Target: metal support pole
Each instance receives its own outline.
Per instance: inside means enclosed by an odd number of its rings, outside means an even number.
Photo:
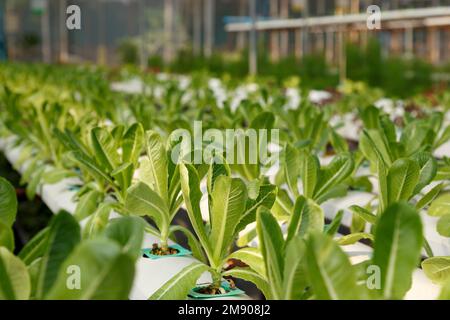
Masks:
[[[214,42],[214,13],[215,15],[214,4],[215,0],[205,0],[205,6],[206,4],[205,13],[205,38],[204,55],[209,58],[212,54]]]
[[[340,83],[342,84],[346,79],[346,50],[344,29],[341,27],[338,34],[339,62],[339,69]]]
[[[301,60],[303,56],[303,33],[301,29],[296,29],[295,32],[295,55],[298,60]]]
[[[289,54],[289,31],[287,30],[283,30],[280,35],[280,39],[281,55],[285,57]],[[281,0],[280,15],[282,18],[287,19],[289,18],[289,0]]]
[[[412,58],[414,54],[414,30],[412,26],[405,28],[405,56],[408,58]]]
[[[439,62],[440,54],[440,48],[439,29],[436,27],[432,27],[428,29],[427,34],[427,50],[429,54],[429,59],[431,63],[435,63]]]
[[[68,49],[68,33],[66,25],[66,19],[67,1],[65,0],[60,0],[59,5],[60,5],[59,10],[60,37],[59,60],[62,64],[67,62],[69,58]]]
[[[246,36],[247,36],[246,32],[238,32],[237,35],[236,44],[236,48],[238,52],[242,52],[245,49],[246,45]],[[246,7],[247,9],[246,2],[248,0],[239,0],[239,16],[241,16],[241,17],[246,15]]]
[[[50,63],[51,61],[51,43],[50,24],[49,5],[48,0],[44,1],[44,10],[41,16],[41,22],[42,44],[42,54],[43,62],[46,63]]]
[[[103,0],[99,1],[98,2],[97,8],[98,16],[98,38],[97,59],[97,63],[100,65],[104,65],[107,63],[107,59],[106,54],[107,56],[106,43],[105,31],[106,29],[106,18],[105,11],[106,9]]]
[[[308,54],[309,50],[309,46],[310,36],[309,32],[310,32],[308,25],[302,30],[302,38],[303,46],[302,51],[303,51],[302,55],[304,56],[304,55]],[[309,13],[309,6],[308,1],[304,1],[304,9],[302,13],[302,18],[306,19],[306,21],[308,21]]]
[[[249,6],[251,18],[251,24],[250,39],[249,62],[249,71],[250,75],[256,75],[257,73],[257,50],[256,27],[256,0],[250,0],[249,2]]]
[[[278,61],[280,56],[280,51],[279,32],[277,31],[269,31],[270,37],[270,46],[271,60],[274,61]],[[277,18],[278,16],[278,0],[271,0],[270,3],[270,14],[271,18]]]
[[[173,49],[172,51],[173,39],[172,35],[173,33],[173,0],[165,0],[164,3],[164,38],[163,59],[166,64],[172,61],[173,57]]]
[[[391,52],[396,55],[400,54],[401,53],[401,49],[402,43],[401,38],[402,34],[400,33],[403,31],[399,30],[392,30],[391,33],[391,43],[390,48],[391,46]]]
[[[202,39],[201,35],[202,19],[202,14],[201,1],[203,0],[193,0],[193,51],[195,55],[200,55],[201,53],[201,47]]]
[[[326,33],[326,59],[327,61],[330,65],[333,64],[334,58],[334,32],[331,30],[327,30]]]
[[[140,41],[140,66],[141,70],[145,70],[147,66],[147,59],[146,40],[146,30],[145,23],[146,25],[145,16],[145,5],[144,0],[138,0],[139,27]]]

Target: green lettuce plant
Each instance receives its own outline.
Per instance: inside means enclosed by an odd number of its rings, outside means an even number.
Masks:
[[[352,211],[361,219],[373,225],[385,209],[392,204],[401,201],[408,201],[414,203],[417,209],[421,209],[430,204],[447,184],[441,183],[436,185],[427,192],[419,197],[421,191],[435,179],[438,166],[436,159],[431,154],[436,137],[436,133],[440,127],[441,117],[437,116],[424,120],[409,121],[403,129],[399,138],[396,132],[398,128],[384,115],[380,115],[377,108],[367,108],[362,117],[367,128],[362,133],[360,144],[360,149],[378,175],[379,204],[377,213],[373,214],[371,208],[364,208],[356,206],[351,207]],[[426,240],[424,246],[428,256],[433,256],[433,251]],[[360,228],[364,229],[364,222]]]
[[[333,223],[326,228],[319,224],[311,223],[308,214],[309,209],[305,198],[289,222],[286,237],[277,221],[270,211],[260,207],[257,218],[259,249],[243,248],[243,254],[236,256],[248,266],[230,270],[225,274],[243,278],[256,284],[268,299],[402,299],[411,287],[412,275],[419,264],[423,237],[420,216],[415,208],[404,202],[391,204],[377,222],[374,238],[374,252],[372,257],[368,257],[363,263],[352,265],[349,259],[339,246],[337,241],[332,239],[340,222]],[[378,271],[379,286],[373,284],[367,271],[370,266],[375,267]]]
[[[173,163],[171,157],[171,148],[166,148],[165,143],[160,135],[152,130],[146,133],[146,157],[141,160],[138,177],[138,181],[128,189],[125,204],[126,211],[131,215],[148,216],[154,221],[158,229],[157,235],[160,240],[160,246],[165,254],[168,249],[168,242],[172,233],[176,231],[182,231],[187,235],[194,251],[197,246],[194,238],[191,232],[186,228],[179,226],[171,226],[172,221],[179,210],[183,199],[181,192],[181,188],[179,166]]]
[[[134,173],[138,165],[138,161],[142,151],[144,142],[144,130],[140,124],[134,124],[127,129],[123,126],[116,126],[111,129],[104,127],[97,127],[90,130],[89,135],[84,139],[67,130],[64,133],[55,129],[54,133],[65,147],[69,158],[79,168],[85,184],[78,192],[79,201],[74,215],[80,220],[90,216],[88,225],[85,229],[85,235],[91,235],[105,227],[110,211],[113,209],[120,213],[125,211],[124,206],[127,195],[127,190],[131,185]]]
[[[232,251],[233,242],[238,232],[255,219],[257,208],[261,206],[271,207],[275,198],[276,189],[274,186],[266,185],[255,182],[251,186],[247,186],[241,178],[231,178],[228,164],[212,164],[209,169],[207,180],[209,207],[209,223],[204,223],[200,209],[200,203],[202,196],[199,186],[200,182],[198,172],[192,164],[180,164],[181,187],[188,215],[200,245],[201,251],[200,262],[192,264],[182,270],[152,295],[149,299],[182,299],[186,298],[188,291],[194,287],[198,278],[203,272],[208,271],[212,277],[211,287],[220,288],[226,265],[228,260],[234,257]]]
[[[14,300],[45,299],[127,299],[134,279],[134,265],[136,260],[140,255],[140,246],[143,238],[144,224],[141,219],[134,217],[126,217],[112,220],[107,226],[105,230],[94,239],[82,241],[80,226],[74,217],[66,212],[60,212],[53,217],[49,225],[30,240],[17,256],[13,255],[14,243],[11,228],[12,223],[15,219],[17,203],[14,190],[6,180],[0,177],[0,225],[2,229],[0,240],[0,299]],[[73,266],[79,266],[78,279],[72,284],[79,289],[75,290],[68,287],[68,278],[73,270]]]
[[[280,222],[286,222],[290,220],[298,208],[299,203],[307,202],[313,219],[319,221],[323,224],[324,218],[324,214],[320,204],[332,198],[345,196],[348,187],[347,181],[353,172],[355,167],[353,156],[349,153],[343,153],[334,157],[330,164],[326,166],[321,166],[317,156],[306,150],[297,148],[290,144],[287,144],[284,151],[284,159],[280,172],[288,189],[286,190],[280,187],[272,211]],[[238,246],[244,246],[257,236],[255,228],[247,230],[242,234],[238,241]],[[299,178],[302,184],[302,192],[297,188]],[[283,183],[281,181],[277,181],[279,186]]]

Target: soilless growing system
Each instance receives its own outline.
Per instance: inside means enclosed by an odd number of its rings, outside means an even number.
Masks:
[[[445,92],[436,103],[419,105],[382,97],[379,92],[347,82],[338,94],[321,91],[303,92],[294,86],[276,87],[264,81],[234,83],[202,75],[182,76],[162,74],[121,75],[112,82],[106,72],[89,67],[8,64],[0,65],[0,149],[12,167],[19,173],[28,199],[39,197],[54,214],[49,223],[20,248],[16,248],[15,226],[18,204],[15,188],[5,178],[0,178],[0,299],[122,299],[141,300],[224,299],[311,300],[450,299],[450,106]]]

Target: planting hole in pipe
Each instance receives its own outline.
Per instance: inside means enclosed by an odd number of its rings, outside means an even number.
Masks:
[[[173,253],[165,254],[155,254],[155,248],[157,251],[160,247],[154,248],[156,247],[142,249],[143,256],[144,258],[148,258],[152,260],[155,260],[163,258],[174,257],[188,256],[192,254],[192,252],[188,250],[177,244],[175,244],[169,246],[169,250]]]
[[[245,292],[235,287],[234,288],[234,283],[230,284],[230,282],[226,281],[222,281],[220,288],[213,288],[212,284],[201,285],[194,288],[188,294],[190,298],[199,299],[204,299],[219,298],[235,296],[245,294]],[[207,293],[212,292],[216,290],[221,293]]]

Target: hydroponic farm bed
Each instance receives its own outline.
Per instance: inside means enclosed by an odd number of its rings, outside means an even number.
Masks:
[[[8,80],[1,90],[0,149],[22,177],[30,199],[38,194],[55,215],[49,226],[28,243],[17,256],[12,255],[14,244],[9,235],[16,211],[8,183],[2,180],[0,201],[9,204],[0,215],[0,226],[6,236],[0,237],[1,259],[18,267],[5,273],[5,279],[13,289],[10,297],[24,299],[250,299],[231,279],[240,279],[254,283],[267,299],[448,299],[450,294],[450,208],[449,204],[450,166],[450,106],[443,105],[411,109],[405,102],[383,99],[369,92],[355,92],[346,87],[338,99],[328,92],[312,91],[305,96],[296,88],[280,89],[254,83],[235,86],[216,79],[162,75],[110,84],[100,72],[74,69],[72,74],[62,77],[62,71],[36,67],[30,71],[16,65],[3,68]],[[79,265],[90,272],[77,290],[77,278],[73,280],[74,289],[67,285],[67,274],[73,275],[68,268]],[[226,135],[231,129],[237,142],[241,134],[247,137],[243,144],[227,145]],[[181,211],[191,225],[175,225],[174,216]],[[175,234],[184,234],[189,243],[185,249],[176,244]]]

